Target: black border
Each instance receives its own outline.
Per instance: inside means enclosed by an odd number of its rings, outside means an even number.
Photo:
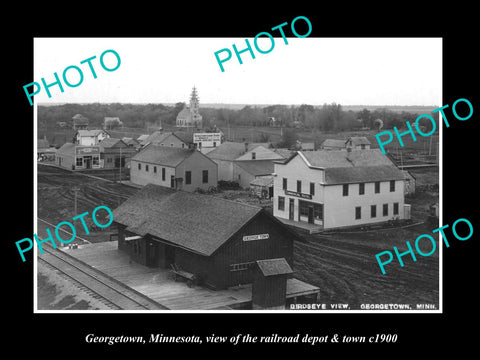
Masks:
[[[474,344],[475,336],[468,320],[476,313],[475,258],[478,248],[478,215],[473,210],[477,193],[476,124],[480,109],[477,95],[474,91],[475,79],[479,78],[475,49],[478,42],[474,35],[474,9],[460,3],[453,4],[448,10],[439,5],[437,10],[404,3],[385,8],[368,7],[364,4],[327,6],[322,3],[295,9],[289,4],[266,5],[266,12],[245,3],[231,4],[223,3],[209,10],[204,3],[192,6],[184,2],[182,10],[157,4],[118,5],[103,12],[91,6],[73,8],[60,14],[49,8],[23,10],[16,15],[18,27],[7,29],[9,56],[4,56],[8,84],[6,88],[8,115],[5,120],[7,144],[4,159],[4,181],[13,191],[4,193],[4,205],[8,219],[3,223],[6,233],[3,251],[8,267],[4,272],[7,286],[5,312],[14,316],[8,326],[6,344],[19,352],[24,343],[30,348],[64,357],[68,354],[93,354],[106,350],[113,354],[123,352],[126,348],[166,356],[163,349],[210,354],[212,349],[224,350],[249,351],[258,345],[201,345],[159,344],[147,346],[85,344],[84,337],[91,332],[100,335],[147,335],[151,333],[174,335],[233,335],[239,333],[260,336],[275,333],[282,335],[308,334],[312,335],[343,334],[370,336],[379,333],[397,333],[399,340],[394,344],[362,344],[358,345],[332,344],[312,346],[297,344],[290,346],[279,344],[264,346],[271,351],[280,353],[288,347],[320,354],[327,349],[379,350],[385,355],[405,353],[411,356],[424,348],[430,355],[437,350],[461,347],[463,351]],[[206,36],[250,38],[261,32],[301,15],[308,17],[313,25],[312,37],[443,37],[443,104],[451,104],[459,98],[468,98],[474,106],[474,116],[467,121],[450,120],[450,128],[443,128],[443,194],[444,224],[451,224],[458,218],[468,218],[475,228],[473,238],[464,242],[453,240],[450,248],[444,248],[443,314],[202,314],[33,314],[33,260],[31,255],[23,264],[13,242],[33,234],[33,110],[26,100],[22,86],[33,81],[33,37],[184,37],[202,37]],[[415,57],[429,57],[429,53],[411,54]]]

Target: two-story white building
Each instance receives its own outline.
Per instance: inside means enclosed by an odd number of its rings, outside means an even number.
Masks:
[[[96,129],[88,130],[79,130],[75,133],[74,138],[74,143],[78,145],[85,146],[94,146],[99,144],[103,140],[110,137],[110,134],[104,130],[100,129]]]
[[[349,151],[341,150],[297,152],[296,155],[284,161],[275,161],[274,176],[274,194],[273,213],[277,218],[298,222],[310,223],[324,229],[344,227],[383,222],[394,218],[405,219],[404,204],[404,177],[401,171],[384,155],[377,149],[359,151]]]

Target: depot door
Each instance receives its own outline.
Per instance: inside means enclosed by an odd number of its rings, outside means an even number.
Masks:
[[[147,261],[146,265],[150,267],[157,267],[159,264],[159,254],[158,243],[153,241],[150,241],[147,248],[148,253],[147,256]]]

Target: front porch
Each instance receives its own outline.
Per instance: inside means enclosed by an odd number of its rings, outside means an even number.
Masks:
[[[299,228],[307,231],[311,234],[322,232],[324,230],[323,225],[314,224],[303,221],[296,221],[277,217],[278,220],[287,225]]]

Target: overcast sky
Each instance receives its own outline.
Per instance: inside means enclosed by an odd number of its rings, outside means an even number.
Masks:
[[[41,83],[42,76],[47,84],[54,81],[54,71],[61,79],[64,68],[71,65],[79,66],[83,70],[84,80],[80,86],[73,88],[64,85],[64,94],[55,86],[51,87],[52,98],[48,98],[44,89],[35,98],[36,103],[85,103],[89,102],[160,103],[187,102],[193,85],[197,87],[201,103],[276,104],[308,104],[317,105],[334,102],[345,105],[441,105],[442,83],[442,40],[437,38],[288,38],[288,46],[281,37],[275,39],[275,48],[269,54],[261,54],[253,47],[253,39],[249,39],[255,53],[255,59],[247,52],[242,54],[243,65],[239,65],[232,48],[233,43],[240,50],[245,48],[245,38],[36,38],[34,44],[34,81]],[[103,70],[99,62],[100,55],[107,49],[114,49],[121,57],[121,66],[111,73]],[[222,73],[213,53],[224,48],[232,50],[232,58],[223,64],[226,71]],[[92,62],[98,77],[94,80],[87,64],[80,65],[80,61],[97,55]],[[104,59],[108,66],[115,66],[115,59],[112,54],[107,54]],[[75,70],[68,70],[68,78],[73,84],[78,80]],[[270,48],[270,40],[265,38],[258,42],[261,49]]]

